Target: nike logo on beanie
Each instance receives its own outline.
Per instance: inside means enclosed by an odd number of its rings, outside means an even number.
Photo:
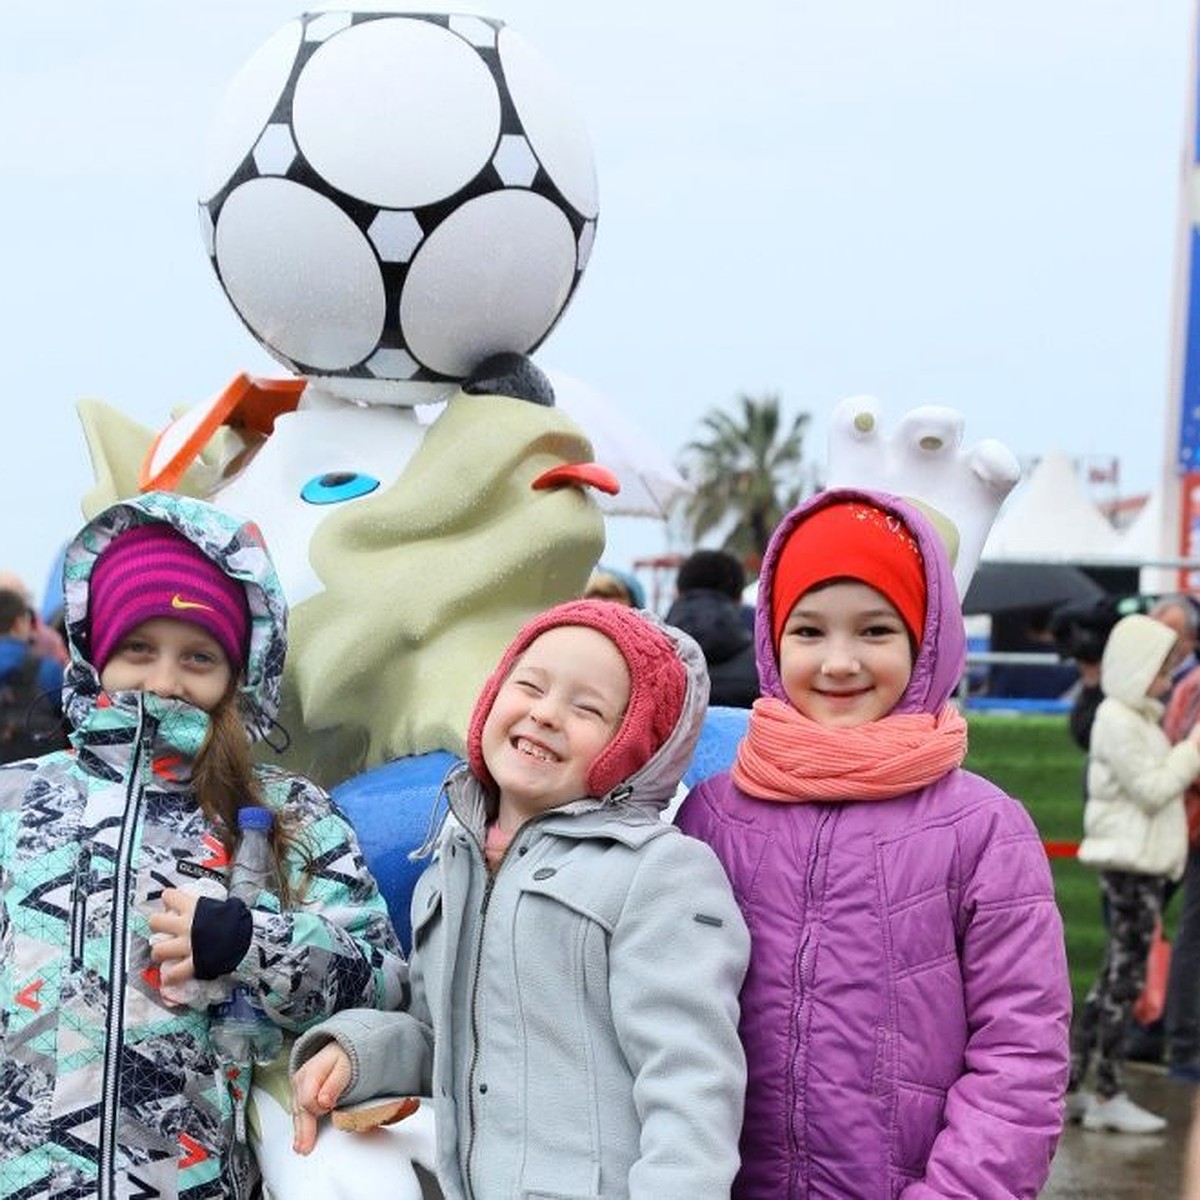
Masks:
[[[198,609],[213,612],[212,606],[204,603],[184,600],[178,593],[173,595],[171,602],[171,608],[179,610],[191,610]]]

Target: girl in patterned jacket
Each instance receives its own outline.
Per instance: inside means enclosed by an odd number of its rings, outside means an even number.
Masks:
[[[401,1003],[407,972],[383,900],[364,864],[352,829],[321,790],[301,776],[251,762],[250,745],[273,728],[285,651],[285,603],[259,532],[204,503],[166,494],[117,503],[85,526],[67,550],[64,569],[66,620],[71,656],[63,693],[73,747],[0,769],[0,1170],[0,1197],[240,1197],[258,1190],[253,1162],[234,1134],[236,1109],[245,1102],[249,1065],[222,1063],[211,1042],[208,1004],[169,1001],[200,979],[219,991],[243,983],[278,1026],[298,1032],[347,1005],[393,1007]],[[196,880],[223,882],[237,844],[237,809],[253,805],[273,809],[276,887],[249,907],[237,898],[197,897]]]
[[[965,665],[965,632],[950,562],[933,525],[913,507],[883,494],[839,488],[818,495],[785,517],[767,548],[759,584],[755,630],[762,695],[755,703],[732,769],[693,788],[676,819],[682,829],[710,843],[726,868],[751,932],[751,962],[741,997],[741,1034],[747,1052],[748,1082],[737,1200],[926,1200],[933,1197],[1035,1197],[1046,1179],[1061,1127],[1071,1001],[1062,928],[1044,848],[1024,807],[987,781],[960,768],[967,748],[965,722],[949,702]]]

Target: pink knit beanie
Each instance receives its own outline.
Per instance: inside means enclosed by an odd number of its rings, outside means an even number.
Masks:
[[[626,661],[630,676],[630,699],[620,726],[590,769],[586,782],[590,796],[602,797],[644,765],[665,742],[681,719],[687,686],[687,672],[669,637],[634,609],[608,601],[584,599],[562,603],[534,617],[520,629],[484,686],[472,714],[467,737],[468,761],[473,773],[491,789],[495,786],[483,760],[481,742],[483,727],[500,687],[526,649],[544,632],[562,626],[581,626],[599,631],[614,643]]]
[[[102,671],[121,639],[129,631],[146,620],[167,617],[199,625],[221,645],[235,673],[245,667],[250,620],[245,588],[226,574],[183,535],[165,523],[138,525],[118,535],[100,554],[91,572],[89,600],[90,658],[97,671]]]

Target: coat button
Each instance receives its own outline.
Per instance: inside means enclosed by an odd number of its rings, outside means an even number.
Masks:
[[[533,874],[533,879],[538,881],[550,878],[556,874],[556,869],[545,867],[537,869]]]
[[[488,1090],[488,1086],[486,1082],[479,1084],[479,1092],[482,1094],[486,1094]]]

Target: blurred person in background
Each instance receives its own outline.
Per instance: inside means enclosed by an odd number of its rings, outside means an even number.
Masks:
[[[34,643],[35,615],[24,593],[0,587],[0,763],[11,762],[65,748],[67,741],[62,716],[63,667],[55,658],[39,652]]]
[[[1160,725],[1172,667],[1177,660],[1175,633],[1161,621],[1136,612],[1118,620],[1106,642],[1101,662],[1101,681],[1105,696],[1097,711],[1090,742],[1083,840],[1078,853],[1079,862],[1096,868],[1109,907],[1108,935],[1103,960],[1073,1027],[1068,1115],[1090,1130],[1130,1134],[1157,1133],[1165,1127],[1166,1120],[1136,1104],[1124,1091],[1123,1064],[1129,1053],[1129,1025],[1134,1004],[1146,980],[1148,951],[1162,911],[1164,883],[1182,877],[1188,849],[1183,792],[1200,774],[1200,725],[1193,725],[1174,746]],[[1095,1066],[1094,1094],[1084,1091],[1090,1067]]]
[[[23,597],[32,623],[32,646],[38,654],[55,659],[60,665],[65,666],[68,660],[68,653],[65,641],[60,631],[39,617],[32,593],[26,584],[15,572],[0,569],[0,589],[14,592]]]
[[[620,603],[626,606],[640,609],[645,608],[645,595],[641,584],[633,575],[599,563],[589,578],[584,593],[584,598],[593,599],[604,599]]]
[[[699,644],[705,655],[711,685],[710,705],[749,708],[760,693],[752,629],[744,620],[742,598],[746,583],[744,567],[735,556],[723,550],[703,549],[692,553],[679,567],[676,582],[677,596],[666,614],[666,621],[690,634]]]
[[[1198,630],[1200,626],[1200,611],[1192,598],[1184,594],[1171,594],[1160,598],[1149,608],[1149,615],[1167,626],[1176,634],[1177,640],[1170,664],[1170,685],[1172,691],[1200,662],[1196,655]],[[1168,703],[1172,692],[1168,692],[1164,702]]]

